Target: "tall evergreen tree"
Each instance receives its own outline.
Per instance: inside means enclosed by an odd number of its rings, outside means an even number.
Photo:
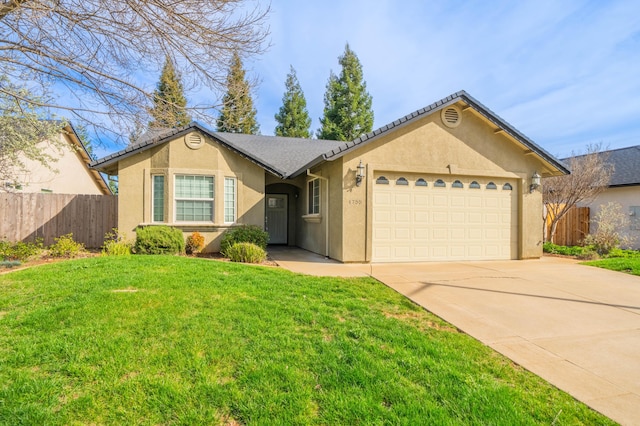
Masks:
[[[366,83],[363,78],[362,66],[356,55],[347,44],[343,55],[339,57],[339,62],[342,67],[339,77],[331,72],[326,88],[324,100],[324,116],[320,119],[321,127],[318,131],[318,138],[323,139],[348,141],[353,140],[372,130],[374,118],[372,107],[372,98],[366,89]]]
[[[223,98],[222,110],[220,115],[217,120],[217,131],[224,132],[250,134],[258,134],[259,130],[259,126],[256,118],[257,112],[254,107],[251,95],[251,87],[249,83],[246,79],[246,73],[243,67],[239,54],[235,52],[227,79],[227,91]]]
[[[156,89],[153,98],[154,106],[150,112],[153,119],[148,126],[152,128],[172,128],[184,126],[190,123],[191,119],[186,110],[186,100],[180,78],[171,59],[167,57]]]
[[[291,65],[290,72],[287,76],[285,84],[286,90],[282,100],[283,103],[275,117],[278,124],[275,129],[275,134],[279,136],[308,138],[311,136],[310,130],[311,120],[308,113],[306,100],[303,92],[296,75],[295,69]]]

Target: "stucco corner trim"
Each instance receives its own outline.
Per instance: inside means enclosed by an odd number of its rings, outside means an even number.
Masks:
[[[303,220],[304,220],[309,223],[321,223],[322,219],[322,216],[319,214],[308,214],[302,216]]]

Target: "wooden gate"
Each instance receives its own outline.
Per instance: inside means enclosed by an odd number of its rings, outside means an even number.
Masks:
[[[555,236],[552,241],[557,245],[570,246],[574,246],[582,244],[583,239],[590,233],[590,207],[572,207],[562,219],[558,223]],[[547,221],[547,232],[549,232],[550,225],[550,221]]]

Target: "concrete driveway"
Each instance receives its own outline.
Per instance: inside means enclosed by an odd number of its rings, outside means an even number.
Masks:
[[[318,275],[340,275],[340,270],[347,276],[370,275],[407,297],[603,414],[624,425],[640,425],[640,277],[579,265],[575,261],[550,257],[526,261],[349,265],[340,264],[300,250],[297,259],[282,253],[272,256],[281,266],[300,272]]]

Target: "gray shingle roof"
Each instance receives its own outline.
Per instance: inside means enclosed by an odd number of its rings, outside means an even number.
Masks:
[[[103,169],[120,160],[136,153],[164,143],[186,134],[194,130],[198,130],[217,141],[222,145],[278,176],[285,178],[303,170],[307,167],[322,161],[323,154],[341,144],[343,142],[323,140],[240,134],[215,132],[198,123],[194,122],[184,127],[159,131],[155,130],[151,133],[146,133],[135,143],[121,150],[91,163],[91,167],[98,169]]]
[[[609,186],[610,187],[629,186],[640,185],[640,145],[629,147],[606,151],[602,153],[608,156],[607,162],[613,165],[614,169]]]
[[[330,161],[339,158],[348,152],[372,141],[387,133],[459,101],[463,101],[496,126],[534,152],[562,173],[569,173],[565,165],[464,91],[460,91],[349,142],[253,135],[214,132],[200,124],[194,122],[185,127],[146,134],[136,143],[122,150],[91,163],[91,167],[102,170],[122,159],[135,153],[163,143],[196,129],[216,140],[222,145],[278,176],[284,178],[297,176],[309,168],[323,161]]]
[[[608,163],[612,163],[614,167],[614,171],[611,179],[610,186],[640,185],[640,145],[636,146],[608,151],[609,155]]]
[[[307,168],[323,159],[323,154],[344,143],[337,141],[269,136],[250,135],[233,133],[214,133],[215,136],[237,149],[242,151],[270,165],[283,177],[289,177],[294,175],[298,172]]]

